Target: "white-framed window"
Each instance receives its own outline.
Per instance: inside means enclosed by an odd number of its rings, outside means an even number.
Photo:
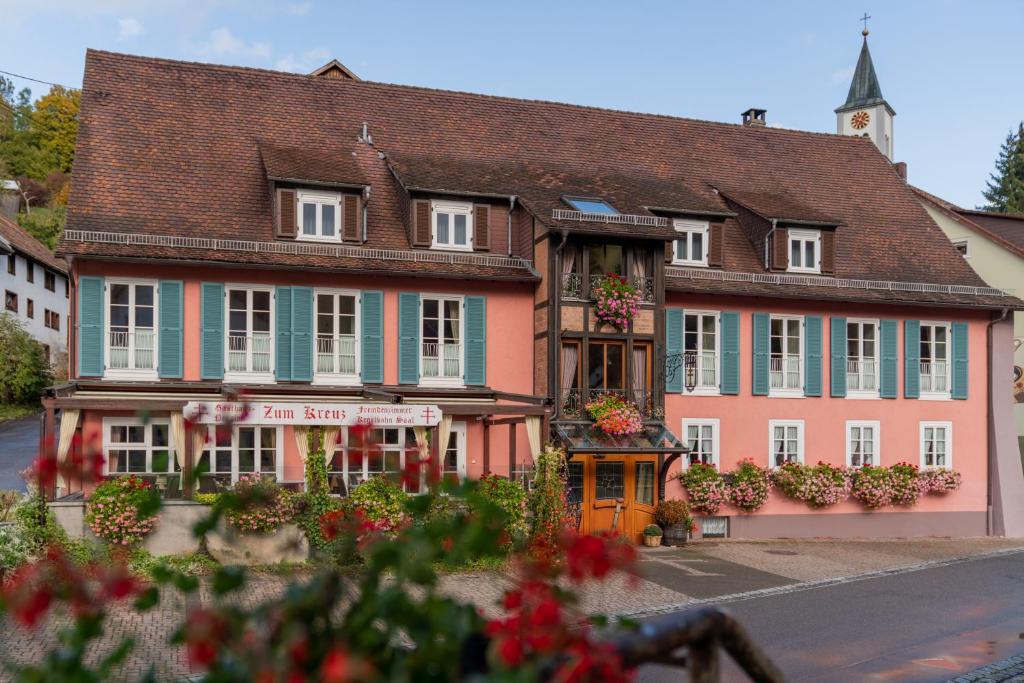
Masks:
[[[879,325],[877,320],[863,320],[847,319],[847,396],[879,396],[879,377],[880,365],[878,356],[879,350]]]
[[[708,221],[684,219],[674,219],[673,224],[675,230],[679,235],[674,244],[674,252],[673,263],[684,265],[708,266],[709,236],[709,225]]]
[[[464,348],[463,315],[464,298],[460,296],[444,295],[422,295],[421,300],[421,384],[427,385],[456,386],[463,386]]]
[[[207,442],[196,466],[203,476],[213,477],[225,482],[236,483],[241,476],[258,475],[273,477],[279,482],[284,478],[283,426],[237,425],[230,427],[209,425]]]
[[[820,273],[821,245],[821,232],[817,230],[810,230],[788,229],[789,256],[788,271],[795,272],[801,272]]]
[[[454,476],[461,480],[465,479],[468,473],[467,464],[467,427],[464,421],[452,422],[451,432],[441,462],[441,473],[445,478]]]
[[[683,444],[690,448],[685,466],[695,463],[712,464],[716,466],[720,465],[720,420],[716,418],[688,418],[682,420]]]
[[[920,425],[920,468],[951,468],[953,460],[953,423],[948,421],[922,421]]]
[[[168,420],[159,418],[147,420],[130,417],[104,417],[103,422],[103,452],[106,456],[105,471],[107,475],[132,474],[173,474],[179,471],[174,454],[174,448]]]
[[[804,370],[802,362],[803,344],[803,329],[804,321],[802,316],[771,315],[770,320],[770,344],[769,348],[770,378],[770,395],[801,395],[803,388],[803,378]]]
[[[846,421],[846,463],[848,467],[876,466],[880,465],[880,421]]]
[[[804,420],[769,420],[769,467],[778,467],[789,462],[804,463]]]
[[[335,242],[340,241],[341,196],[337,193],[302,190],[298,194],[298,218],[299,224],[296,237],[301,240]]]
[[[229,285],[225,288],[227,325],[226,348],[227,368],[225,382],[273,382],[274,365],[273,360],[274,345],[273,330],[274,296],[271,288],[240,285]]]
[[[315,290],[316,319],[316,363],[313,383],[358,384],[360,370],[359,355],[360,292],[348,290]]]
[[[432,247],[439,249],[473,251],[472,233],[473,205],[467,202],[431,201],[432,223]]]
[[[718,369],[719,339],[719,312],[685,310],[683,318],[683,352],[696,354],[697,370],[695,393],[718,393],[719,389]]]
[[[156,376],[157,320],[157,281],[135,280],[109,280],[106,289],[106,345],[105,374],[109,377],[152,378]]]
[[[920,393],[922,397],[950,397],[950,324],[946,322],[920,322],[920,355],[919,359],[920,367]]]
[[[404,490],[410,493],[418,493],[425,488],[427,466],[419,467],[420,477],[416,479],[405,474],[407,465],[419,460],[419,452],[413,428],[390,427],[370,430],[357,437],[347,428],[343,430],[340,450],[340,471],[349,493],[363,482],[378,476],[385,476],[402,483]],[[339,455],[335,455],[334,469],[339,468]],[[410,466],[409,473],[415,470]],[[453,422],[453,436],[455,431]]]
[[[971,256],[970,243],[968,238],[961,238],[952,240],[953,245],[956,249],[965,259],[969,259]]]

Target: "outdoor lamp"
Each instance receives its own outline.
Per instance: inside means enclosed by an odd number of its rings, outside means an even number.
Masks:
[[[695,388],[697,384],[697,355],[695,351],[686,351],[684,354],[684,382],[687,392],[692,392]]]

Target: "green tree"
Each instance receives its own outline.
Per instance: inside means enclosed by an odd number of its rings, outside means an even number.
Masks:
[[[82,92],[78,89],[70,89],[54,84],[49,92],[35,103],[33,114],[30,119],[30,130],[38,141],[39,148],[48,156],[52,164],[51,168],[70,173],[74,156]]]
[[[1015,132],[1011,131],[1002,146],[996,164],[996,171],[991,175],[983,195],[989,203],[981,208],[991,211],[1006,213],[1024,214],[1024,122],[1021,122]]]
[[[19,322],[5,312],[0,315],[0,402],[7,404],[26,404],[38,401],[41,391],[51,382],[51,371],[46,362],[41,346],[24,330]]]
[[[19,213],[17,219],[19,225],[53,251],[63,231],[66,217],[66,210],[62,205],[42,208],[33,208],[30,213]]]

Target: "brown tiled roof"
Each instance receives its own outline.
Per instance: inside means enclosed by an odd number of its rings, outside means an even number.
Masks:
[[[550,224],[550,209],[563,208],[562,195],[604,196],[622,213],[643,213],[646,206],[729,211],[713,187],[728,187],[843,224],[841,239],[837,239],[836,277],[975,285],[984,284],[947,241],[885,157],[867,139],[735,125],[561,104],[341,79],[327,79],[244,68],[197,64],[90,51],[86,61],[83,101],[69,217],[71,229],[200,236],[273,241],[272,212],[259,143],[294,149],[354,151],[353,162],[373,189],[368,207],[368,247],[410,249],[401,211],[401,190],[387,166],[390,161],[401,180],[413,186],[514,195],[540,220]],[[760,256],[742,234],[726,236],[725,267],[763,272]],[[66,253],[97,253],[91,243],[64,241]],[[364,121],[368,124],[373,146],[357,141]]]
[[[309,181],[331,185],[365,186],[364,175],[355,158],[354,143],[347,148],[336,146],[329,148],[292,147],[279,145],[266,141],[259,141],[258,146],[267,177],[274,180],[295,181]]]
[[[963,209],[952,203],[916,187],[911,187],[915,193],[951,219],[991,240],[1019,257],[1024,258],[1024,216]]]
[[[5,241],[16,251],[35,260],[49,268],[62,274],[67,274],[67,263],[62,259],[57,257],[43,244],[13,221],[0,214],[0,240]]]
[[[806,223],[827,226],[837,226],[843,222],[818,209],[810,207],[799,200],[783,192],[769,192],[751,191],[740,188],[729,188],[719,187],[720,192],[730,199],[743,206],[765,219],[788,223]]]

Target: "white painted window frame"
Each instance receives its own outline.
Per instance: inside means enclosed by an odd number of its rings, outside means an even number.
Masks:
[[[719,418],[684,418],[681,423],[682,431],[681,430],[683,445],[688,445],[690,441],[688,430],[691,427],[695,427],[700,430],[704,427],[711,427],[712,431],[712,464],[717,467],[720,467],[721,461],[720,438],[721,431]],[[683,458],[682,469],[688,469],[690,465],[690,459],[689,454]],[[702,438],[698,430],[698,439]]]
[[[104,466],[104,475],[113,476],[139,475],[143,476],[158,475],[171,475],[176,474],[175,466],[176,460],[174,439],[168,418],[151,418],[147,420],[136,417],[115,417],[111,416],[102,418],[102,452],[105,459]],[[111,459],[110,450],[146,450],[146,470],[142,472],[119,472],[111,471],[110,467]],[[153,447],[152,430],[153,425],[167,426],[168,444],[167,448],[169,457],[167,471],[153,471],[152,466]],[[110,437],[110,430],[114,427],[132,427],[143,426],[145,430],[143,443],[114,443]]]
[[[106,281],[104,288],[104,379],[140,380],[158,380],[159,356],[159,284],[158,280],[135,278],[111,278]],[[134,339],[136,331],[135,316],[135,307],[136,291],[138,286],[150,286],[153,290],[153,369],[137,369],[132,367],[121,369],[111,369],[110,364],[111,348],[110,344],[111,324],[111,316],[110,312],[112,288],[117,285],[129,286],[129,320],[128,331],[129,337],[128,356],[130,364],[134,364],[135,356],[135,348]]]
[[[872,430],[872,437],[873,449],[871,466],[879,466],[881,461],[881,451],[880,446],[881,440],[880,429],[880,421],[864,420],[848,420],[846,423],[845,433],[846,437],[846,466],[851,468],[863,466],[863,429],[867,428]],[[861,465],[855,466],[852,462],[853,451],[852,432],[853,428],[859,428],[862,430],[860,439],[861,447]]]
[[[769,397],[778,398],[804,398],[806,375],[805,361],[806,325],[805,317],[801,315],[777,314],[770,314],[769,321],[769,342],[768,349],[769,371]],[[778,388],[771,387],[771,355],[772,323],[777,320],[782,321],[783,325],[783,342],[789,338],[786,333],[787,321],[794,320],[798,322],[799,340],[799,349],[797,354],[799,372],[798,385],[795,389],[786,387]],[[786,359],[791,356],[786,350],[788,345],[783,343],[783,353],[782,358],[784,367]],[[784,368],[783,374],[787,374]]]
[[[934,362],[935,337],[934,332],[936,328],[945,328],[946,365],[945,374],[946,391],[924,390],[920,372],[920,364],[924,360],[919,356],[918,360],[919,366],[919,399],[926,400],[952,400],[952,323],[948,321],[920,320],[919,325],[919,337],[917,341],[918,349],[921,343],[920,334],[926,327],[934,329],[929,344],[933,354],[932,362]]]
[[[350,469],[350,455],[351,449],[348,444],[350,432],[346,426],[342,431],[341,442],[338,448],[338,453],[341,457],[342,466],[340,472],[347,492],[349,496],[356,487],[373,477],[382,474],[377,472],[370,473],[368,467],[369,457],[362,457],[360,470]],[[405,445],[408,437],[406,431],[412,432],[414,427],[375,427],[380,430],[395,429],[398,433],[398,443],[393,445],[375,442],[364,450],[376,451],[380,452],[383,458],[385,452],[395,453],[399,454],[399,469],[396,474],[400,475],[405,469],[407,457],[412,450]],[[422,471],[419,492],[423,493],[426,489],[426,466]],[[359,483],[353,485],[350,480],[350,474],[361,477]],[[459,423],[453,422],[453,433],[456,433],[456,424],[461,424],[465,433],[465,422]],[[336,475],[338,470],[332,470]]]
[[[972,255],[971,252],[971,244],[970,239],[966,237],[952,239],[951,242],[955,246],[959,252],[962,245],[963,249],[961,255],[966,259],[970,259]]]
[[[705,220],[681,219],[674,219],[673,224],[675,231],[680,234],[673,244],[673,265],[679,265],[708,267],[710,222]],[[702,252],[700,258],[693,258],[693,237],[696,233],[702,235]],[[681,240],[686,242],[688,258],[682,259],[678,257],[678,244]]]
[[[822,241],[820,230],[797,229],[789,228],[787,232],[787,272],[817,273],[821,273]],[[809,242],[814,243],[815,262],[813,266],[801,265],[796,267],[792,263],[792,247],[794,242],[800,242],[801,262],[805,256],[805,245]]]
[[[461,388],[465,387],[466,351],[466,322],[465,295],[460,295],[437,293],[421,293],[419,300],[419,314],[418,318],[420,346],[419,350],[420,376],[419,386],[426,387]],[[423,348],[424,341],[422,332],[423,328],[423,317],[424,305],[427,300],[439,300],[439,343],[443,343],[443,302],[448,301],[458,302],[460,315],[459,324],[459,355],[460,371],[458,377],[426,377],[423,372],[424,363]],[[439,363],[443,363],[443,359],[439,359]]]
[[[920,469],[940,469],[938,468],[951,469],[953,466],[953,421],[921,421],[919,428],[919,465]],[[926,442],[925,438],[926,430],[930,428],[935,429],[940,428],[945,430],[946,462],[941,465],[936,464],[930,465],[926,465]]]
[[[313,361],[314,371],[312,384],[319,385],[358,386],[361,382],[361,310],[362,306],[361,291],[351,289],[317,288],[314,291],[314,321],[313,325],[314,347],[314,356]],[[336,340],[338,333],[338,318],[337,305],[339,296],[351,296],[355,297],[354,333],[355,373],[318,372],[317,345],[319,315],[318,300],[321,295],[332,296],[334,301],[333,326],[333,333]]]
[[[873,357],[874,363],[874,390],[851,390],[847,387],[846,397],[850,399],[875,399],[880,398],[880,319],[864,318],[847,318],[847,325],[856,323],[859,327],[858,358],[863,360],[865,356],[863,355],[864,341],[863,331],[865,325],[872,325],[874,329],[874,339],[875,353]],[[844,350],[849,363],[848,345]],[[848,327],[846,335],[847,345],[849,341]],[[849,377],[849,369],[846,376]]]
[[[465,480],[468,475],[467,456],[467,423],[464,421],[452,421],[451,434],[456,437],[456,473],[460,481]],[[441,460],[442,474],[451,474],[443,470],[445,457],[446,453],[441,453]]]
[[[721,345],[721,311],[683,309],[682,332],[683,348],[685,353],[686,318],[691,315],[697,316],[698,324],[697,330],[698,340],[698,366],[697,370],[698,382],[691,395],[715,396],[720,395],[721,379],[721,367],[720,363]],[[714,358],[715,382],[713,386],[702,385],[700,381],[703,358],[700,348],[703,340],[702,323],[704,317],[713,317],[715,324],[715,335]]]
[[[441,200],[432,200],[431,205],[431,227],[432,237],[431,248],[440,250],[453,251],[463,251],[472,252],[474,248],[473,239],[473,204],[469,202],[461,202]],[[459,245],[454,243],[454,215],[466,215],[466,245]],[[449,228],[449,242],[445,243],[438,242],[438,221],[437,216],[444,213],[450,217]]]
[[[277,483],[284,482],[284,446],[283,442],[284,430],[284,425],[236,424],[231,427],[232,431],[231,450],[231,467],[230,478],[232,484],[236,483],[241,475],[239,468],[239,447],[240,441],[239,428],[273,429],[276,433],[275,440],[275,475]],[[224,473],[219,473],[214,470],[214,453],[216,449],[216,433],[217,425],[208,425],[208,439],[203,451],[208,454],[210,469],[206,474],[223,476]],[[258,446],[259,438],[257,434],[256,442]],[[244,474],[255,474],[248,472]]]
[[[252,383],[271,384],[276,382],[275,374],[276,366],[276,290],[274,286],[249,284],[225,283],[224,288],[224,383]],[[233,289],[247,291],[247,336],[253,336],[253,321],[252,294],[257,291],[270,293],[269,299],[270,367],[269,372],[231,371],[229,366],[230,342],[230,293]],[[247,350],[247,367],[252,367],[252,348]]]
[[[775,419],[769,420],[768,431],[768,461],[769,469],[777,469],[778,465],[775,464],[774,432],[776,427],[781,427],[786,428],[793,427],[797,427],[797,458],[794,462],[804,464],[806,455],[805,450],[805,421],[802,419]]]
[[[324,242],[341,242],[341,194],[323,191],[299,190],[298,195],[298,209],[296,213],[296,240],[301,241]],[[315,234],[309,235],[304,232],[304,204],[310,204],[316,206],[315,217]],[[324,235],[322,206],[334,206],[334,235]]]

